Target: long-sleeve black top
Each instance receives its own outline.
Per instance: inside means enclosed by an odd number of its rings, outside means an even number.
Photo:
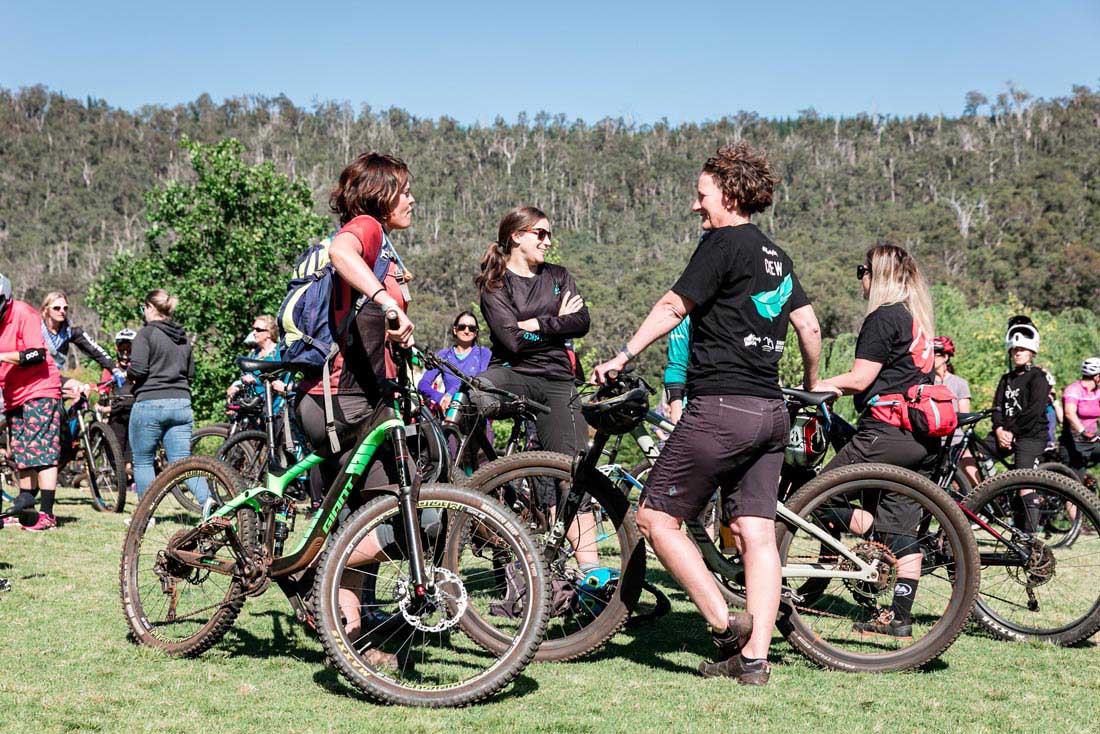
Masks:
[[[1038,439],[1046,440],[1048,428],[1045,413],[1050,388],[1044,372],[1039,368],[1026,364],[1003,375],[998,384],[994,398],[992,421],[994,428],[1002,427],[1011,432],[1018,438]]]
[[[491,365],[506,365],[521,373],[539,376],[552,380],[573,380],[573,372],[564,342],[586,335],[590,327],[590,317],[587,305],[575,313],[563,316],[557,315],[566,293],[578,295],[577,285],[566,268],[545,262],[534,276],[523,277],[506,270],[502,287],[494,291],[483,291],[480,300],[481,313],[489,327],[492,352]],[[518,322],[532,318],[538,319],[539,331],[526,331],[518,327]]]
[[[99,345],[81,327],[74,327],[65,322],[56,334],[49,332],[43,323],[42,330],[47,347],[59,370],[64,368],[69,352],[70,345],[75,346],[102,367],[107,370],[114,370],[116,366],[115,362],[104,348]]]

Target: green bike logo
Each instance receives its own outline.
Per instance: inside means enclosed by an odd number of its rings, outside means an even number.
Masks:
[[[780,315],[784,306],[791,296],[793,285],[791,276],[789,273],[776,289],[751,295],[753,303],[759,315],[771,321]]]

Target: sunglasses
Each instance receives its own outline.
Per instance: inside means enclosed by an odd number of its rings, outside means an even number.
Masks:
[[[551,240],[552,235],[551,230],[542,228],[529,229],[531,228],[522,230],[536,235],[539,242]]]
[[[857,265],[856,271],[857,279],[862,280],[866,276],[870,276],[872,273],[870,267],[863,264]]]
[[[477,334],[480,328],[476,325],[464,324],[457,324],[454,328],[457,333],[463,331]]]
[[[70,308],[67,306],[51,306],[49,310],[54,311],[67,312]]]
[[[268,329],[254,326],[253,328],[252,326],[252,331],[256,333],[265,333],[269,331]]]

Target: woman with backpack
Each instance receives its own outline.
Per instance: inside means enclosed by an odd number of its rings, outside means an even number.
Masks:
[[[926,473],[932,472],[941,442],[938,438],[922,437],[904,427],[905,397],[914,386],[933,384],[934,336],[933,308],[930,292],[914,258],[905,249],[892,245],[878,245],[868,250],[863,263],[855,270],[869,307],[857,339],[854,366],[849,372],[816,383],[814,390],[832,390],[841,395],[854,395],[856,409],[863,413],[852,441],[838,452],[825,469],[867,462],[880,462]],[[884,494],[874,515],[862,509],[841,510],[836,513],[859,536],[869,531],[873,522],[899,563],[892,605],[871,621],[855,623],[855,632],[906,640],[912,637],[912,609],[922,568],[922,557],[915,541],[921,513],[917,504],[893,492]]]
[[[586,335],[590,326],[589,311],[571,275],[564,267],[546,262],[546,254],[553,245],[550,224],[545,213],[533,206],[520,206],[509,211],[499,222],[497,239],[488,246],[475,281],[480,293],[480,309],[490,332],[492,357],[489,368],[481,377],[495,386],[547,405],[551,411],[536,418],[536,428],[541,448],[574,457],[587,444],[587,426],[579,409],[572,362],[565,342]],[[580,513],[577,526],[568,531],[582,573],[599,566],[595,543],[588,539],[594,531],[591,513]],[[552,509],[558,497],[547,494],[538,500]]]
[[[406,284],[412,277],[404,270],[388,235],[411,225],[415,200],[410,189],[410,171],[401,159],[373,152],[360,155],[344,168],[330,197],[330,207],[339,218],[341,228],[332,238],[327,252],[334,269],[330,307],[331,323],[337,325],[338,333],[333,335],[339,350],[332,361],[327,388],[323,376],[307,376],[297,384],[297,409],[299,424],[315,451],[329,455],[319,467],[325,488],[330,487],[355,446],[356,428],[369,419],[385,397],[384,381],[396,377],[396,366],[386,348],[387,340],[405,347],[413,346],[413,324],[404,311],[410,298]],[[363,578],[374,580],[373,574],[354,573],[345,578],[339,593],[339,604],[347,632],[352,636],[367,626],[363,616],[370,616],[368,600],[374,592],[363,585]],[[354,566],[368,565],[396,541],[393,526],[383,525],[365,539],[355,551]],[[363,486],[367,489],[397,482],[396,464],[386,444],[369,464]],[[334,428],[331,436],[326,424],[326,402],[331,400]],[[351,498],[349,504],[354,509],[364,498]],[[396,329],[388,329],[386,319],[396,319]],[[388,656],[376,650],[379,664]],[[358,311],[353,310],[360,297],[364,298]],[[287,315],[281,311],[280,318],[285,322]]]

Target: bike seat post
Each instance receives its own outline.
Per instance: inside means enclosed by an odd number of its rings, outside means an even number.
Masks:
[[[273,394],[272,381],[266,374],[261,378],[264,388],[264,397],[265,401],[264,416],[265,431],[267,436],[267,447],[269,455],[269,466],[277,470],[283,468],[279,459],[275,441],[275,419],[273,407]]]

